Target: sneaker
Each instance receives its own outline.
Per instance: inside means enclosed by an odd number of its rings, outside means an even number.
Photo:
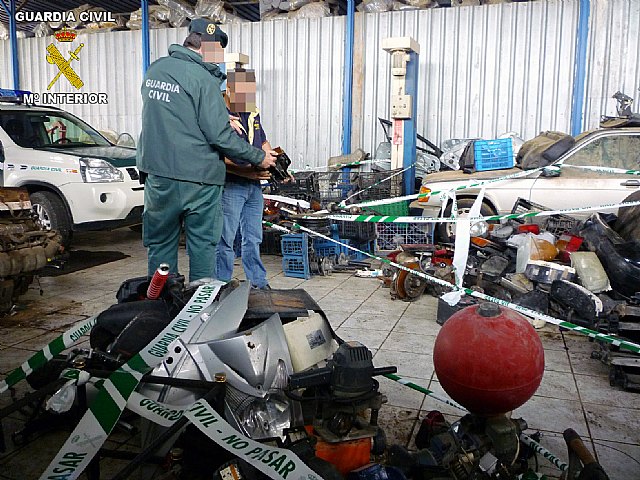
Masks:
[[[265,290],[271,290],[271,288],[269,284],[265,284],[263,287],[258,287],[254,285],[251,286],[252,289]]]

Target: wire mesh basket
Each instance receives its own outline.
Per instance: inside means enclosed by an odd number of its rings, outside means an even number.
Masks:
[[[324,206],[330,203],[338,203],[345,199],[350,195],[356,191],[357,187],[355,183],[358,173],[346,171],[335,171],[331,172],[317,172],[319,195],[320,202]]]
[[[376,243],[377,245],[377,250],[393,250],[397,249],[399,245],[406,244],[419,244],[432,243],[433,233],[432,224],[391,223],[376,223],[377,235]]]
[[[400,169],[375,172],[362,172],[357,174],[356,184],[358,193],[354,198],[358,202],[391,198],[397,197],[402,194],[402,175],[398,174]]]

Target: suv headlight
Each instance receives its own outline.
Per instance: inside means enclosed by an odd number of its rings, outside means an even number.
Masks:
[[[122,173],[107,161],[101,159],[81,158],[79,160],[81,174],[84,182],[88,183],[117,182],[124,182],[124,177]]]

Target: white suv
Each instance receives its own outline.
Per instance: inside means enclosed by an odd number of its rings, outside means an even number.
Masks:
[[[136,167],[136,149],[117,146],[111,143],[94,129],[80,119],[58,108],[26,105],[12,98],[10,103],[0,103],[0,166],[3,186],[24,187],[28,190],[34,209],[47,229],[57,230],[61,234],[64,244],[68,245],[74,231],[100,230],[140,224],[143,208],[143,186],[139,182],[139,174]]]

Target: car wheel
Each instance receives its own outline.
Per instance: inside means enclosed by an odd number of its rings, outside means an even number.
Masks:
[[[455,239],[454,231],[455,231],[454,223],[448,222],[446,223],[438,223],[436,229],[436,235],[438,240],[445,243],[453,243]],[[458,209],[458,215],[463,214],[468,214],[475,200],[474,198],[464,198],[457,201]],[[480,215],[483,216],[487,216],[496,215],[497,212],[490,206],[487,203],[483,202],[481,206]],[[451,216],[452,205],[450,202],[444,213],[445,218]]]
[[[68,246],[72,236],[72,232],[71,221],[63,203],[59,196],[54,193],[47,191],[39,191],[31,194],[30,197],[33,210],[46,230],[56,230],[61,236],[63,245]]]

